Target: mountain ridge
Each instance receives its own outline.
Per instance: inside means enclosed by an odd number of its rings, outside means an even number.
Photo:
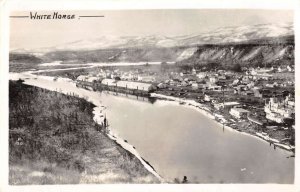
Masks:
[[[170,37],[162,35],[134,36],[111,36],[113,35],[104,36],[94,39],[77,40],[72,42],[50,47],[46,47],[38,49],[16,50],[11,51],[15,53],[31,53],[39,55],[49,52],[58,51],[78,51],[103,49],[126,48],[131,48],[154,47],[160,48],[181,47],[200,46],[198,45],[213,44],[236,43],[250,41],[256,39],[277,37],[294,35],[293,25],[289,23],[285,24],[261,24],[250,26],[226,27],[216,29],[206,33],[195,34]]]
[[[179,65],[217,66],[223,68],[229,68],[233,65],[248,66],[263,66],[270,65],[274,66],[287,65],[294,65],[294,34],[292,26],[288,25],[279,27],[275,25],[259,25],[252,29],[247,29],[250,27],[229,27],[224,32],[224,29],[215,30],[214,34],[183,36],[177,37],[176,41],[172,38],[161,36],[134,37],[130,36],[120,38],[120,37],[109,36],[95,43],[93,40],[77,41],[54,48],[48,48],[38,52],[17,53],[12,51],[10,54],[10,64],[22,63],[22,58],[26,64],[32,59],[35,63],[59,61],[66,63],[78,64],[104,62],[139,62],[143,61],[150,62],[175,62]],[[240,31],[236,35],[234,31]],[[218,40],[221,36],[224,40]],[[278,31],[275,29],[283,29]],[[26,54],[30,56],[25,57]]]

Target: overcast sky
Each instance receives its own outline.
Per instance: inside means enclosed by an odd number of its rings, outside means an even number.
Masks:
[[[202,33],[213,30],[217,28],[229,26],[237,26],[272,23],[282,23],[293,22],[293,11],[289,10],[239,10],[229,9],[217,10],[200,9],[196,10],[131,10],[97,11],[76,11],[70,12],[62,11],[59,13],[81,15],[103,15],[106,17],[92,18],[83,18],[71,20],[32,20],[28,18],[10,18],[10,49],[27,49],[43,47],[49,47],[75,41],[87,39],[92,39],[107,35],[120,36],[140,36],[153,35],[176,36]],[[14,12],[9,15],[29,15],[29,12]],[[38,11],[39,14],[52,14],[53,12]]]

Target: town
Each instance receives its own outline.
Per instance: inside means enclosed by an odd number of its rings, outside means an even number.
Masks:
[[[279,147],[294,151],[295,129],[295,121],[294,72],[293,66],[266,67],[246,68],[241,67],[238,71],[234,71],[191,67],[178,67],[164,62],[159,65],[152,66],[147,63],[143,66],[127,67],[99,67],[89,71],[79,72],[74,71],[65,73],[64,76],[70,77],[76,80],[78,86],[97,89],[100,85],[100,90],[107,90],[121,92],[143,96],[149,96],[153,93],[168,96],[163,98],[182,98],[180,104],[184,104],[186,100],[193,100],[198,103],[203,105],[202,109],[206,110],[213,115],[215,119],[223,125],[228,126],[239,131],[248,133],[260,137],[274,145],[274,148]]]
[[[6,141],[7,173],[9,186],[79,184],[87,185],[110,184],[191,184],[200,189],[203,184],[285,184],[291,191],[297,179],[296,134],[297,89],[295,56],[296,32],[295,11],[292,7],[264,9],[260,7],[238,9],[230,6],[208,9],[200,5],[156,8],[103,8],[99,7],[83,10],[6,10],[9,27],[4,28],[8,38],[3,54],[4,72],[4,105],[3,114],[5,114],[3,141]]]

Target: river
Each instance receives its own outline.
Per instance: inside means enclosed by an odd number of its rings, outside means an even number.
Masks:
[[[189,181],[195,183],[293,183],[294,177],[294,158],[287,158],[293,153],[277,148],[275,149],[266,142],[255,137],[247,135],[227,129],[223,130],[221,126],[211,119],[191,107],[180,105],[174,102],[157,100],[153,103],[141,98],[137,99],[133,97],[117,96],[113,94],[96,92],[77,88],[74,83],[63,80],[54,81],[49,78],[34,77],[22,74],[22,78],[26,80],[24,83],[52,90],[60,90],[65,93],[74,93],[91,101],[98,106],[106,106],[105,112],[111,129],[114,134],[122,138],[135,147],[139,154],[152,165],[157,172],[167,181],[173,181],[175,177],[182,181],[183,176],[187,176]]]

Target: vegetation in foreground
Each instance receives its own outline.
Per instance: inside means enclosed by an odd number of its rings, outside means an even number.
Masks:
[[[66,184],[89,183],[158,183],[158,179],[145,169],[138,159],[106,136],[104,129],[93,121],[93,104],[79,98],[23,84],[21,81],[10,81],[9,88],[9,184],[13,185],[40,184]]]

